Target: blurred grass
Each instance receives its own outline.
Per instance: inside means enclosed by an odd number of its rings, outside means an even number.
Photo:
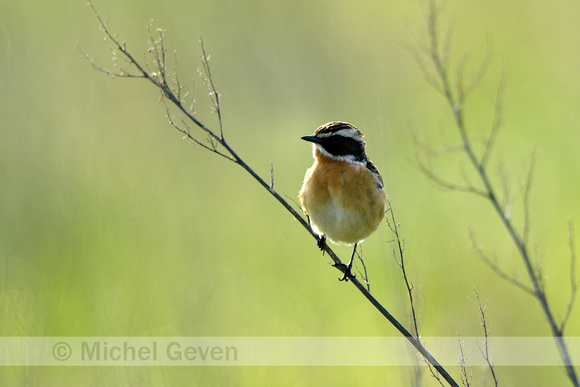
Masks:
[[[395,335],[394,331],[350,286],[340,283],[307,234],[255,183],[237,167],[188,144],[166,123],[158,92],[142,82],[107,78],[92,69],[77,50],[76,44],[107,66],[110,56],[94,16],[81,0],[55,3],[30,0],[0,3],[0,314],[1,336],[141,336],[362,336]],[[419,323],[424,336],[480,335],[477,310],[471,303],[474,285],[489,304],[487,314],[494,335],[549,335],[548,328],[534,300],[493,275],[476,259],[467,237],[473,225],[481,243],[497,256],[506,271],[524,274],[520,261],[492,209],[479,198],[436,190],[413,165],[411,128],[437,146],[441,133],[451,144],[457,141],[443,102],[424,82],[405,46],[413,45],[412,30],[423,28],[423,2],[248,2],[202,1],[163,4],[149,0],[133,3],[102,0],[94,4],[137,57],[147,49],[146,27],[150,19],[167,30],[168,44],[178,50],[181,81],[196,84],[197,111],[206,122],[215,124],[203,86],[196,76],[199,54],[198,38],[201,33],[211,57],[212,70],[223,101],[225,131],[230,144],[264,177],[273,162],[276,188],[294,199],[312,159],[309,146],[298,140],[324,122],[339,119],[353,122],[366,134],[369,154],[382,172],[406,242],[407,266],[418,297]],[[467,125],[479,136],[485,136],[491,122],[488,86],[497,81],[504,59],[508,67],[507,117],[497,148],[509,173],[517,198],[533,148],[537,158],[531,202],[532,240],[544,269],[549,299],[562,316],[568,293],[567,219],[580,219],[578,144],[579,51],[571,49],[578,41],[577,3],[509,2],[446,4],[445,23],[453,23],[454,60],[469,48],[468,74],[485,54],[486,34],[490,36],[494,58],[489,74],[467,105]],[[257,385],[283,380],[290,384],[409,384],[411,368],[115,368],[14,368],[0,369],[1,384],[172,384],[185,381],[198,385],[221,384]],[[388,242],[392,238],[385,224],[363,245],[374,293],[403,323],[408,319],[407,297]],[[563,384],[566,378],[560,369],[501,368],[498,375],[505,384]],[[460,177],[460,162],[451,158],[438,165],[444,175]],[[566,333],[580,335],[577,307]],[[349,249],[338,246],[339,255],[346,256]],[[514,216],[521,221],[521,210],[514,206]]]

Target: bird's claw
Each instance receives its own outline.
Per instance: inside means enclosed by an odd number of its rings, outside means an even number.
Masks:
[[[324,236],[319,236],[319,238],[317,240],[317,246],[318,246],[320,250],[324,251],[326,244],[326,237]]]
[[[338,278],[340,280],[338,281],[343,281],[348,282],[349,278],[350,277],[355,278],[356,276],[357,275],[351,272],[352,264],[351,265],[347,265],[343,263],[339,264],[336,264],[336,263],[331,266],[337,267],[339,266],[344,268],[343,276]]]

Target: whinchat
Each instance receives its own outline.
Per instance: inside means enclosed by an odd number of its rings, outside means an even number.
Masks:
[[[336,121],[325,124],[316,129],[313,135],[300,137],[302,139],[313,143],[314,164],[307,170],[299,196],[300,202],[307,215],[313,231],[319,235],[318,246],[323,250],[326,239],[336,244],[354,245],[352,255],[341,280],[346,280],[351,270],[357,246],[378,228],[386,211],[386,196],[382,178],[378,170],[366,154],[365,147],[364,134],[354,126],[348,123]]]

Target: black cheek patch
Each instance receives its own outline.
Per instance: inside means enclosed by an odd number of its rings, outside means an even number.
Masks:
[[[332,136],[325,139],[321,144],[326,151],[335,156],[342,156],[353,155],[357,161],[361,161],[365,159],[365,155],[364,146],[359,142],[351,138],[340,136]]]

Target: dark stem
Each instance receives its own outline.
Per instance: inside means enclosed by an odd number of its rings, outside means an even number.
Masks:
[[[160,49],[161,55],[155,58],[160,74],[149,73],[143,66],[139,64],[123,45],[109,31],[93,5],[89,1],[89,5],[93,10],[100,23],[101,28],[107,37],[137,70],[139,74],[135,75],[124,72],[120,74],[115,74],[97,66],[85,55],[92,65],[97,69],[109,75],[133,78],[145,78],[161,90],[162,96],[172,102],[176,107],[180,111],[205,133],[209,138],[212,145],[208,149],[224,157],[240,166],[247,172],[298,220],[303,227],[318,241],[318,237],[314,232],[305,218],[274,190],[273,184],[269,184],[256,173],[234,150],[224,138],[222,128],[221,115],[219,103],[219,95],[215,89],[209,70],[208,58],[202,45],[202,62],[208,78],[212,100],[218,113],[219,129],[219,134],[215,133],[195,117],[191,111],[184,107],[180,99],[169,85],[165,71],[165,59],[163,43],[163,35],[160,36],[160,47],[152,47],[156,50]],[[346,276],[355,286],[371,303],[417,350],[441,375],[451,386],[459,386],[449,374],[426,349],[420,342],[418,338],[414,336],[389,313],[356,277],[349,272]],[[344,274],[346,270],[346,266],[330,248],[325,244],[324,249],[335,263],[335,267]],[[178,128],[170,117],[170,123],[188,137],[199,144],[200,142],[189,134],[189,130]],[[218,151],[215,144],[219,144],[224,151]]]
[[[433,0],[430,5],[429,23],[430,45],[430,55],[441,85],[437,90],[441,91],[449,106],[453,115],[456,126],[460,134],[464,149],[472,165],[477,172],[485,189],[486,196],[501,219],[516,247],[523,261],[532,285],[533,295],[537,299],[548,322],[553,335],[555,339],[568,376],[574,386],[580,387],[579,381],[572,363],[567,346],[563,339],[562,329],[558,325],[548,303],[545,292],[541,285],[539,276],[534,268],[525,243],[502,208],[497,197],[483,163],[487,160],[487,155],[479,162],[473,150],[464,122],[462,106],[453,95],[448,76],[448,71],[439,49],[437,25],[437,11]],[[491,150],[487,148],[486,155]]]

